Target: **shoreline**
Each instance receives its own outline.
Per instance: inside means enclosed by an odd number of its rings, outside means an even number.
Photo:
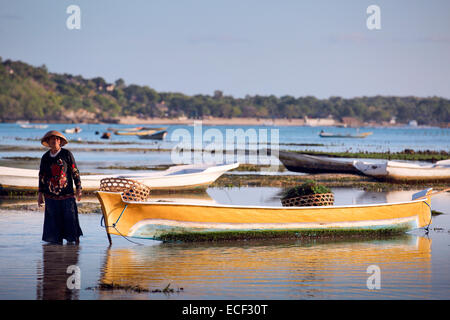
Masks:
[[[232,126],[241,125],[276,126],[304,126],[305,122],[304,119],[273,119],[251,118],[241,118],[237,117],[233,118],[211,118],[199,119],[181,118],[177,119],[163,118],[149,118],[143,119],[132,116],[120,117],[118,120],[118,124],[125,124],[129,125],[140,124],[172,124],[191,125],[196,122],[200,122],[204,125],[208,126],[223,125],[228,125]]]
[[[279,150],[287,152],[324,156],[336,158],[380,159],[395,160],[420,161],[433,162],[441,160],[445,160],[450,158],[450,153],[443,150],[438,151],[428,150],[419,150],[415,151],[406,149],[399,152],[347,152],[337,152],[317,151],[306,149],[302,150],[280,149]],[[101,147],[109,144],[102,142],[97,146],[92,147],[84,146],[78,146],[75,142],[75,146],[67,148],[73,152],[140,152],[144,153],[148,152],[169,153],[174,151],[174,149],[159,148],[155,148],[137,147],[111,148]],[[28,151],[33,152],[39,151],[44,152],[48,149],[42,146],[28,146],[0,145],[0,152],[16,152],[20,151],[24,152]],[[222,154],[241,154],[248,155],[255,150],[243,149],[223,149]],[[175,148],[179,152],[194,152],[211,153],[211,150],[190,148],[191,149]],[[257,149],[257,153],[263,152],[264,155],[270,155],[270,149]],[[16,156],[17,160],[26,160],[30,156]],[[309,147],[313,144],[295,144],[297,146]],[[294,144],[280,144],[280,145],[289,146]],[[0,162],[8,158],[0,158]],[[121,143],[121,145],[125,145],[129,143]]]
[[[403,127],[410,128],[427,128],[431,127],[442,128],[450,128],[450,123],[445,126],[432,126],[428,125],[410,126],[405,123],[383,123],[365,122],[358,125],[347,124],[334,119],[322,118],[272,118],[233,117],[229,118],[206,117],[202,119],[184,118],[161,118],[157,117],[153,118],[142,118],[135,116],[123,116],[121,117],[106,119],[89,119],[86,121],[76,121],[73,119],[63,119],[46,121],[34,120],[27,121],[30,123],[38,123],[53,124],[57,123],[66,124],[110,124],[133,125],[192,125],[197,121],[206,126],[235,126],[239,125],[244,126],[296,126],[319,127],[331,127],[354,128],[366,127],[377,128],[399,128]],[[14,123],[18,121],[12,120],[4,122]]]

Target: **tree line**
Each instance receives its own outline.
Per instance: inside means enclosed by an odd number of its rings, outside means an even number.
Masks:
[[[312,96],[298,97],[287,95],[279,97],[272,95],[266,96],[258,95],[235,98],[217,90],[211,95],[195,95],[191,96],[175,92],[158,92],[148,86],[127,85],[123,79],[118,79],[113,83],[109,83],[100,77],[89,79],[68,74],[49,73],[45,65],[35,67],[20,61],[3,60],[0,58],[0,116],[2,121],[25,120],[62,120],[68,112],[76,113],[82,110],[93,115],[96,120],[103,121],[121,116],[126,116],[174,118],[182,117],[201,119],[209,116],[226,118],[237,117],[247,117],[265,119],[322,118],[331,117],[337,120],[347,117],[353,117],[365,122],[372,121],[379,123],[395,118],[397,122],[406,123],[415,119],[419,124],[432,125],[450,122],[450,100],[441,97],[387,96],[358,97],[352,98],[331,97],[327,99],[318,99]]]

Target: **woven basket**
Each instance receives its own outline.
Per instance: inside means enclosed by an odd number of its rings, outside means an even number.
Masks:
[[[322,194],[314,194],[308,195],[289,198],[281,199],[282,205],[287,207],[290,206],[296,206],[300,207],[307,206],[329,206],[334,204],[334,197],[333,193],[324,193]]]
[[[105,178],[100,181],[100,191],[115,192],[121,192],[121,195],[124,201],[145,201],[149,198],[150,192],[150,188],[142,183],[130,179],[118,178]]]

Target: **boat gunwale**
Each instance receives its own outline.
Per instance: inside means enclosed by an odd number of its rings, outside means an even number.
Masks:
[[[209,174],[216,174],[220,173],[223,174],[226,172],[238,167],[240,165],[232,164],[226,164],[225,166],[230,166],[230,168],[221,168],[218,170],[222,165],[215,166],[203,167],[197,168],[202,171],[187,173],[178,173],[182,171],[190,169],[192,168],[178,168],[178,170],[170,170],[172,167],[162,171],[156,171],[151,173],[155,175],[150,175],[146,176],[141,173],[137,173],[128,175],[126,174],[114,175],[114,177],[126,179],[133,179],[139,182],[140,180],[145,181],[146,179],[157,178],[179,178],[180,176],[189,178],[193,176]],[[206,171],[212,168],[217,170]],[[192,169],[198,169],[193,167]],[[109,175],[105,175],[106,178]],[[184,166],[183,164],[179,166]]]
[[[300,209],[304,210],[317,209],[334,209],[357,208],[361,208],[381,206],[390,206],[406,204],[424,202],[427,204],[428,198],[405,201],[403,202],[387,203],[351,205],[329,206],[315,206],[293,207],[264,206],[250,206],[238,205],[216,204],[199,204],[175,202],[153,201],[147,201],[143,202],[135,201],[124,201],[120,192],[102,191],[97,191],[94,193],[120,194],[121,198],[121,201],[126,204],[147,205],[165,205],[188,206],[192,207],[195,206],[202,207],[225,208],[255,209],[280,210],[296,210]]]
[[[195,164],[184,164],[172,166],[164,170],[152,171],[148,173],[140,172],[128,172],[120,174],[101,174],[87,175],[81,174],[81,179],[85,181],[94,181],[98,179],[111,177],[115,178],[119,178],[139,180],[143,180],[155,178],[170,178],[172,177],[179,178],[179,176],[188,177],[201,174],[215,174],[220,173],[224,174],[226,172],[239,167],[240,163],[236,161],[235,163],[214,165],[214,164],[195,167]],[[39,170],[35,169],[19,168],[0,166],[0,168],[9,168],[23,170],[31,175],[22,175],[16,172],[1,174],[2,175],[10,177],[25,178],[38,178]],[[202,171],[188,173],[178,173],[187,169],[198,169]]]

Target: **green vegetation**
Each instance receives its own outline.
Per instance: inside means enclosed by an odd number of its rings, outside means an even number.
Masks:
[[[150,290],[139,285],[122,285],[117,283],[111,282],[113,283],[101,283],[96,287],[89,287],[85,289],[90,290],[109,291],[120,290],[129,291],[137,293],[163,293],[167,294],[174,293],[178,293],[182,292],[185,288],[179,288],[175,290],[175,289],[170,287],[170,282],[165,288],[161,289],[155,289],[150,291]]]
[[[356,153],[348,152],[334,152],[312,151],[308,150],[304,151],[299,151],[291,150],[294,152],[305,154],[326,156],[340,158],[364,158],[377,159],[398,160],[421,161],[427,161],[434,162],[447,159],[450,157],[450,153],[445,151],[433,151],[429,150],[421,151],[413,151],[406,149],[404,151],[392,153],[388,151],[383,153],[371,152],[360,152]]]
[[[316,194],[320,194],[331,193],[331,190],[327,187],[323,185],[319,184],[315,181],[310,179],[307,179],[303,184],[290,188],[283,192],[282,199],[287,199],[302,196]]]
[[[442,190],[448,187],[448,182],[442,181],[426,181],[428,182],[413,181],[402,183],[381,182],[369,177],[350,174],[320,174],[298,175],[278,175],[275,180],[272,175],[249,174],[238,175],[236,174],[224,174],[210,186],[218,188],[241,187],[276,187],[280,188],[295,187],[309,179],[313,179],[330,188],[357,188],[365,191],[380,192],[386,192],[398,190],[419,190],[431,187],[436,190]]]
[[[436,125],[450,122],[450,100],[439,97],[430,97],[422,98],[410,96],[406,97],[382,96],[350,98],[332,97],[325,99],[318,99],[312,96],[296,97],[287,95],[279,97],[273,96],[247,95],[243,99],[225,95],[219,89],[212,95],[198,95],[190,96],[180,93],[158,92],[148,86],[126,85],[124,79],[119,79],[112,83],[108,83],[101,77],[89,79],[68,74],[49,73],[46,66],[34,67],[22,62],[9,60],[3,61],[0,57],[0,121],[26,120],[65,121],[77,120],[90,121],[113,121],[115,117],[131,115],[141,117],[160,117],[175,118],[183,116],[195,119],[199,119],[210,116],[226,118],[237,117],[248,117],[264,119],[299,118],[307,117],[316,118],[332,117],[339,120],[345,117],[352,117],[364,121],[374,121],[379,123],[396,118],[397,122],[406,123],[411,120],[417,120],[419,124]]]
[[[380,237],[396,235],[404,233],[406,229],[400,228],[396,229],[392,228],[386,228],[377,230],[359,229],[343,229],[337,230],[323,229],[301,230],[260,230],[238,231],[199,232],[169,233],[160,236],[156,239],[167,242],[205,242],[250,240],[271,239],[308,239],[315,238],[320,239],[327,238],[331,239],[344,238],[363,238]]]
[[[432,210],[432,216],[436,216],[444,214],[445,213],[436,210]]]

